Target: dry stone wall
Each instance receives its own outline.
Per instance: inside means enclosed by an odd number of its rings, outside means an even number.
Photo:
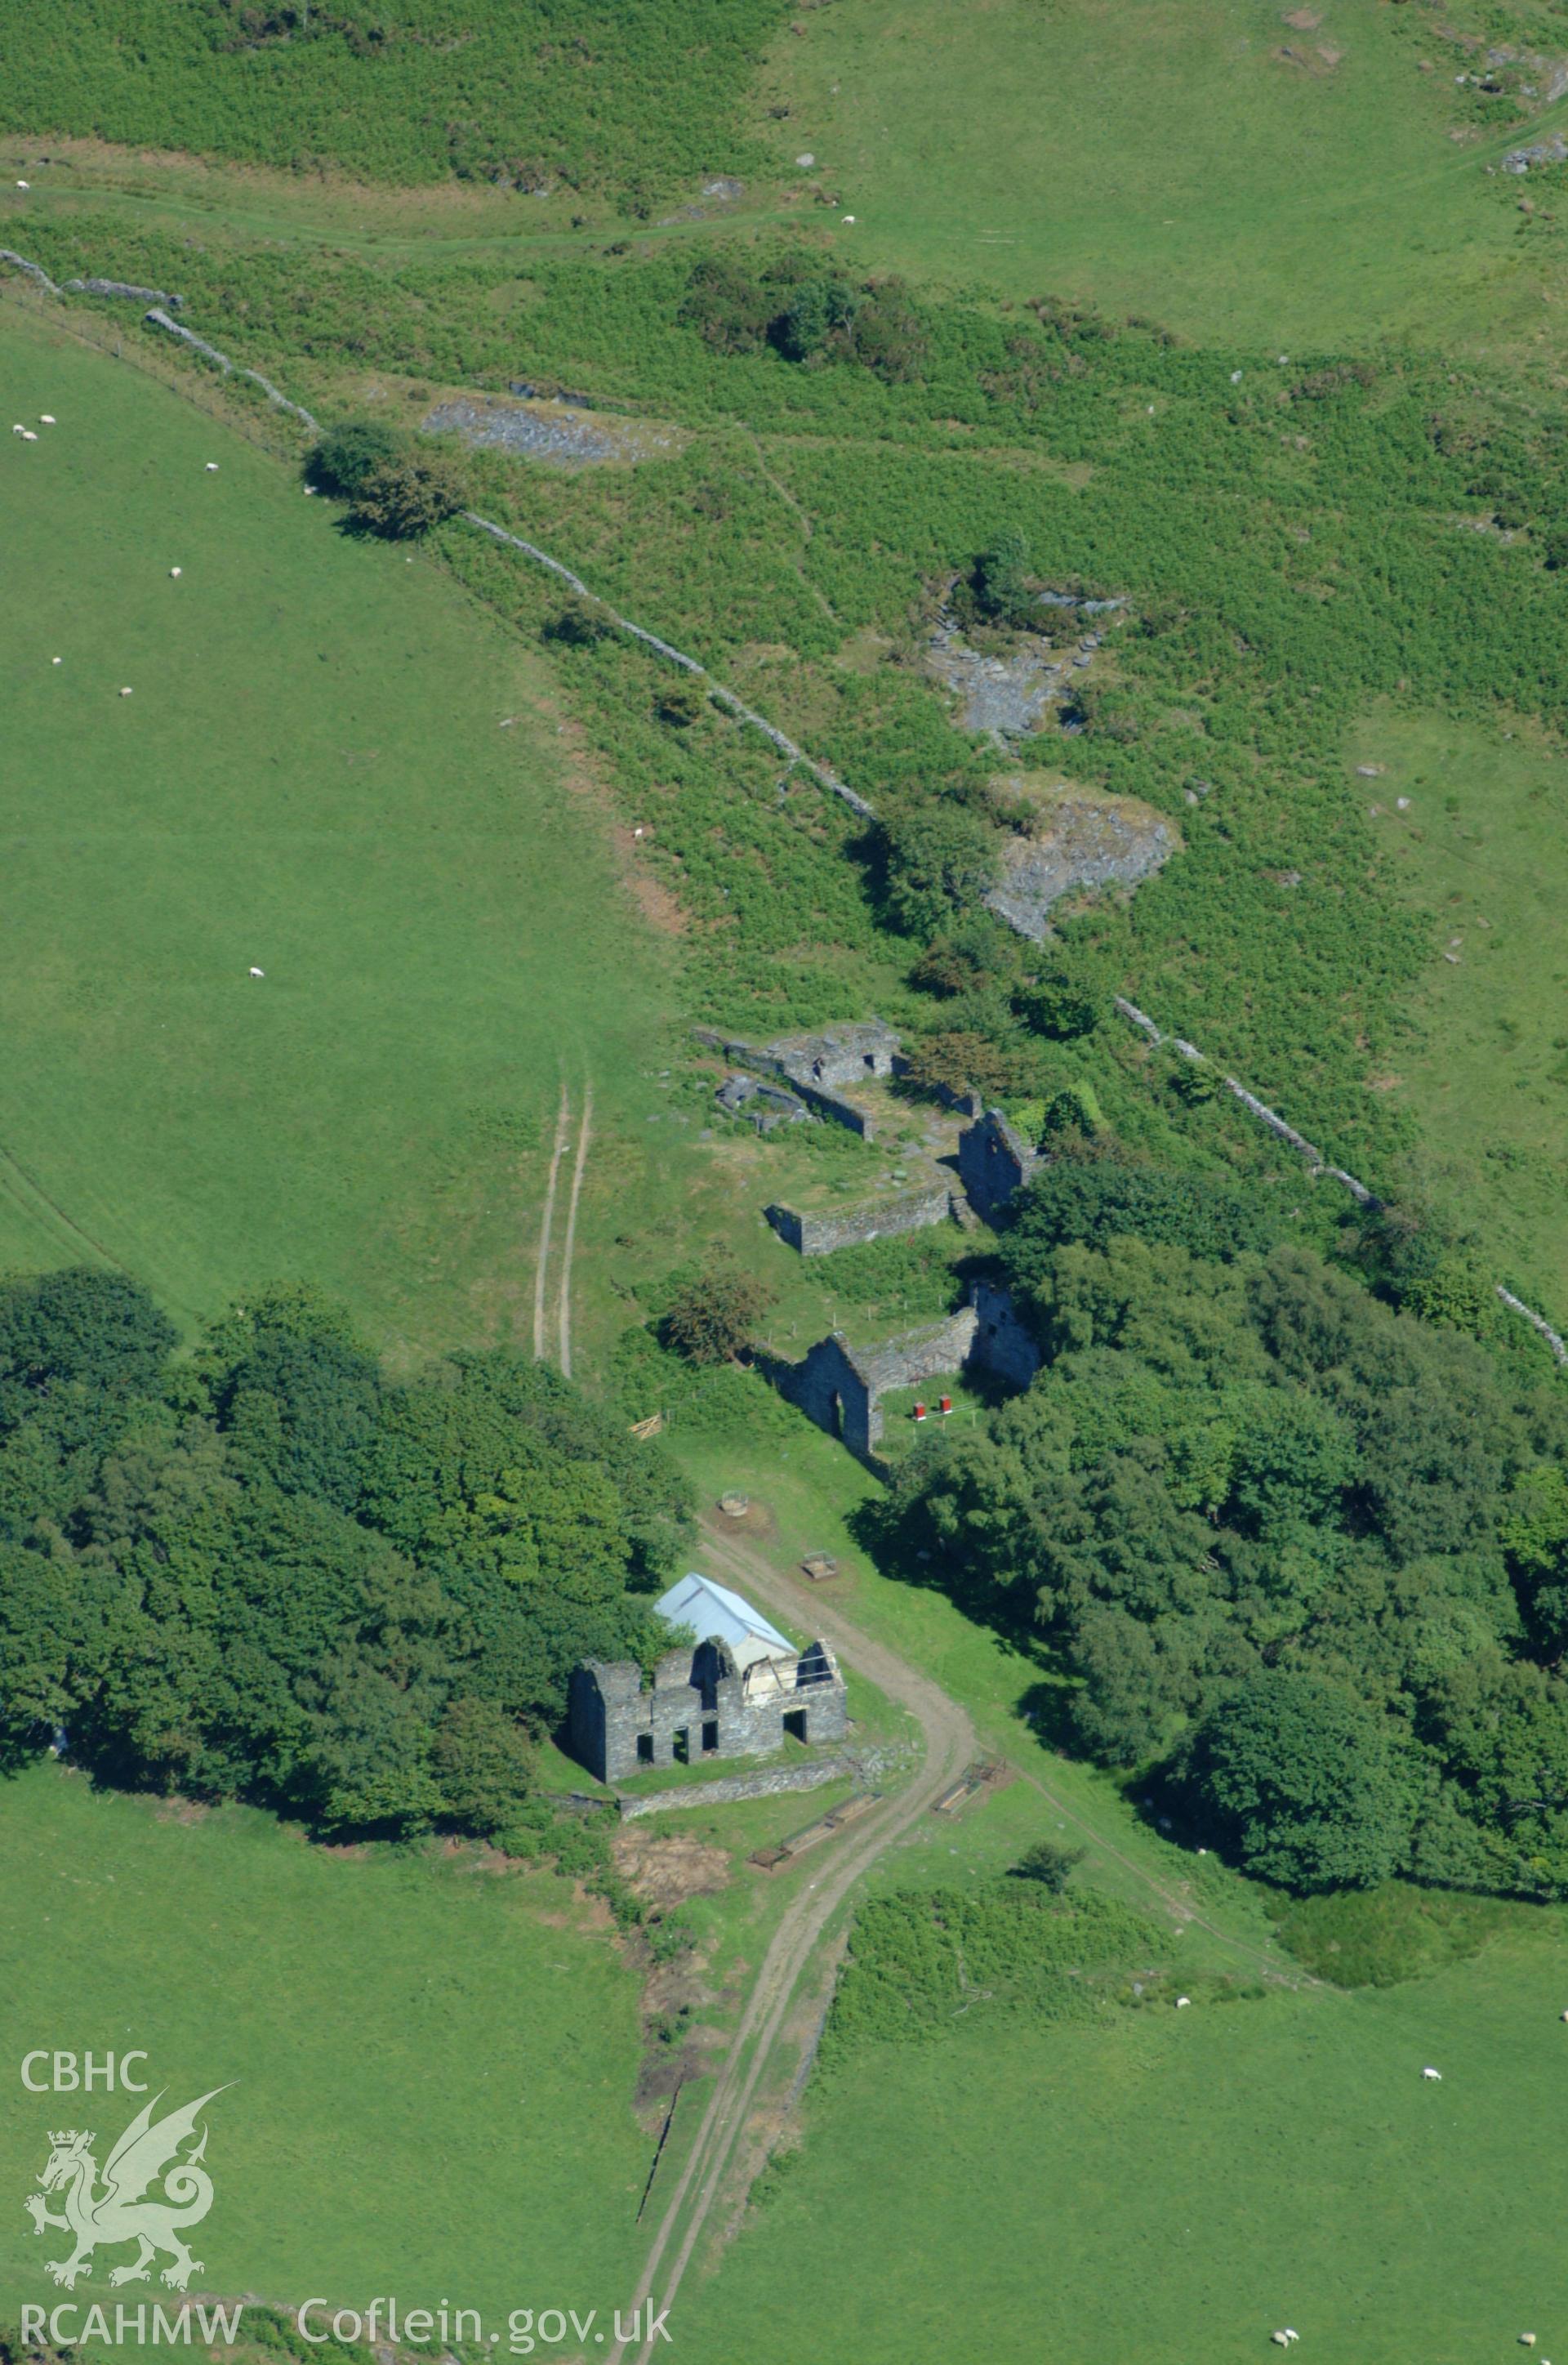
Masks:
[[[822,1213],[802,1212],[779,1204],[769,1205],[764,1211],[767,1220],[786,1242],[804,1257],[823,1255],[842,1248],[905,1234],[946,1221],[951,1213],[951,1195],[946,1184],[839,1211]]]
[[[808,1765],[782,1767],[618,1799],[619,1814],[624,1821],[668,1811],[706,1809],[717,1805],[793,1792],[809,1790],[853,1774],[857,1770],[847,1759],[834,1756]]]

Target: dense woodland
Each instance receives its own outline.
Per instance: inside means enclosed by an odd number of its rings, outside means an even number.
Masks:
[[[250,1797],[328,1830],[504,1832],[530,1799],[537,1740],[563,1718],[569,1669],[584,1654],[650,1656],[668,1642],[649,1597],[667,1578],[688,1511],[683,1484],[667,1461],[548,1369],[504,1351],[456,1357],[407,1385],[389,1385],[333,1310],[297,1292],[265,1295],[212,1326],[189,1355],[174,1360],[175,1332],[144,1291],[121,1274],[73,1269],[0,1285],[0,1764],[15,1765],[64,1731],[72,1760],[112,1782],[210,1799]]]
[[[1022,1199],[1000,1261],[1047,1358],[1032,1387],[977,1429],[935,1440],[900,1471],[880,1530],[910,1576],[948,1586],[971,1611],[1042,1649],[1037,1716],[1062,1745],[1114,1768],[1137,1768],[1182,1829],[1264,1877],[1300,1890],[1367,1884],[1401,1871],[1440,1884],[1568,1896],[1568,1401],[1556,1379],[1498,1364],[1473,1338],[1392,1305],[1360,1275],[1293,1241],[1270,1245],[1270,1206],[1227,1216],[1238,1194],[1080,1153],[1058,1156]]]

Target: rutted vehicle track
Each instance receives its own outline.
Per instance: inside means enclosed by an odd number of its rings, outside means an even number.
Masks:
[[[755,2157],[737,2171],[736,2157],[757,2091],[787,2035],[785,2028],[807,1975],[820,1961],[820,1945],[841,1904],[876,1859],[903,1835],[974,1756],[977,1740],[968,1713],[929,1679],[824,1606],[812,1605],[811,1625],[882,1690],[914,1715],[925,1736],[925,1763],[914,1781],[865,1815],[832,1866],[793,1898],[778,1925],[714,2084],[705,2112],[654,2239],[635,2294],[635,2303],[668,2309],[720,2200],[744,2201],[744,2192],[731,2192],[737,2174],[755,2173],[762,2159]],[[706,1527],[706,1554],[727,1578],[743,1584],[767,1607],[800,1623],[801,1604],[759,1554]],[[608,2354],[609,2365],[621,2365],[629,2345],[619,2342]],[[639,2365],[653,2353],[652,2337],[636,2353]]]

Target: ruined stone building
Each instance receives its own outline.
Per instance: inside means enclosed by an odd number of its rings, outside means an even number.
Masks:
[[[964,1191],[976,1213],[990,1223],[1031,1178],[1041,1160],[1037,1152],[1025,1142],[999,1109],[993,1107],[958,1135],[958,1170]]]
[[[969,1304],[940,1322],[907,1332],[871,1349],[857,1349],[838,1330],[815,1343],[800,1362],[773,1362],[767,1369],[778,1391],[830,1435],[841,1440],[860,1460],[873,1463],[883,1434],[882,1399],[887,1394],[978,1369],[987,1371],[1020,1388],[1026,1387],[1039,1367],[1040,1352],[1015,1311],[1008,1291],[981,1280],[971,1285]]]
[[[945,1182],[848,1207],[806,1213],[783,1204],[772,1204],[764,1208],[765,1219],[786,1243],[806,1258],[828,1253],[842,1248],[902,1235],[947,1221],[952,1213],[952,1191]]]
[[[660,1598],[655,1608],[670,1626],[693,1630],[699,1640],[662,1653],[648,1683],[635,1662],[584,1661],[573,1673],[569,1699],[569,1742],[573,1754],[602,1781],[615,1783],[650,1766],[772,1753],[790,1738],[810,1743],[843,1739],[847,1728],[845,1685],[831,1648],[819,1639],[799,1652],[744,1597],[701,1575],[688,1575]]]
[[[832,1026],[818,1032],[784,1037],[756,1047],[704,1027],[696,1030],[698,1039],[722,1052],[745,1077],[773,1077],[818,1115],[829,1117],[868,1139],[874,1138],[874,1124],[868,1113],[844,1095],[853,1086],[892,1076],[900,1050],[900,1037],[879,1019]],[[732,1076],[721,1089],[720,1095],[734,1094],[738,1079]]]

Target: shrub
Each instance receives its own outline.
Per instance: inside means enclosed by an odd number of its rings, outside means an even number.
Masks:
[[[353,499],[373,470],[406,453],[409,440],[392,425],[382,420],[360,419],[346,421],[326,432],[308,456],[305,472],[308,482],[335,498]]]
[[[548,637],[567,645],[584,647],[596,645],[610,635],[613,630],[603,611],[592,601],[572,592],[545,628]]]
[[[420,537],[463,509],[468,499],[466,472],[456,456],[449,452],[411,447],[386,455],[370,464],[360,477],[352,497],[352,514],[356,526],[381,538],[398,540]]]
[[[1000,854],[995,835],[975,813],[950,802],[932,805],[884,825],[881,834],[886,906],[890,925],[906,934],[928,937],[958,911],[977,902],[1000,877]]]
[[[1084,1857],[1085,1850],[1069,1848],[1048,1840],[1036,1843],[1028,1848],[1011,1869],[1013,1877],[1037,1883],[1053,1894],[1059,1894],[1066,1887],[1072,1872]]]
[[[708,705],[708,692],[695,677],[684,672],[662,678],[655,698],[656,710],[662,719],[678,728],[689,728],[701,718]]]
[[[1075,1039],[1092,1033],[1098,1024],[1102,1012],[1101,999],[1081,981],[1062,972],[1042,975],[1033,984],[1020,989],[1013,998],[1016,1013],[1031,1031],[1057,1040]]]
[[[756,1277],[725,1261],[717,1261],[680,1285],[657,1330],[660,1343],[696,1364],[710,1364],[736,1359],[751,1342],[756,1325],[773,1301],[773,1292]]]

